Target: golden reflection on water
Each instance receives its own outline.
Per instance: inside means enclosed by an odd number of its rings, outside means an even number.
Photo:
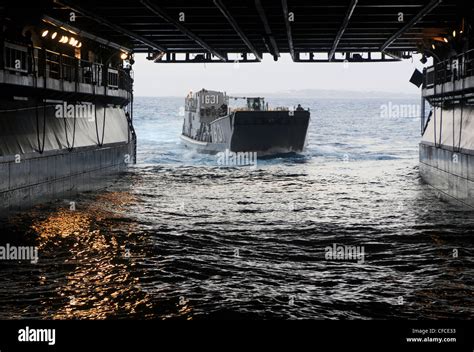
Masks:
[[[185,320],[192,320],[192,316],[193,310],[189,303],[188,301],[186,304],[179,308],[178,315],[187,319]]]
[[[90,237],[98,233],[100,230],[94,230],[90,227],[92,221],[87,212],[78,210],[74,211],[61,209],[42,220],[35,220],[31,226],[31,227],[37,234],[39,239],[38,244],[39,248],[41,249],[51,241],[58,243],[60,239],[67,238],[71,236],[76,236],[79,238],[86,236]]]
[[[65,303],[52,314],[50,309],[45,312],[46,317],[56,319],[75,319],[79,318],[96,319],[104,319],[110,316],[126,316],[136,313],[137,308],[143,308],[150,305],[149,296],[138,287],[138,279],[131,276],[129,268],[133,263],[133,259],[124,258],[126,244],[114,232],[114,219],[119,219],[126,211],[127,206],[135,202],[134,196],[126,192],[109,192],[98,196],[96,200],[84,208],[79,203],[74,211],[62,209],[56,211],[45,218],[33,221],[31,227],[38,236],[38,247],[48,252],[55,251],[62,254],[67,248],[70,252],[64,261],[65,270],[69,272],[60,280],[65,282],[58,286],[57,293]],[[133,223],[120,224],[120,230],[133,233]],[[48,276],[57,278],[57,273],[51,273],[39,278],[40,284],[47,284]]]

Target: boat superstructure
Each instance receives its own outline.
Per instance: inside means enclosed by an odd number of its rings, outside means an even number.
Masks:
[[[227,96],[224,92],[212,91],[204,89],[194,94],[190,93],[185,102],[185,114],[181,138],[186,145],[206,153],[217,153],[227,150],[233,152],[254,152],[261,156],[279,154],[304,152],[307,132],[310,119],[310,112],[300,107],[294,110],[283,108],[270,109],[264,98],[258,97],[241,98],[246,100],[246,107],[229,108],[229,100],[239,98]]]

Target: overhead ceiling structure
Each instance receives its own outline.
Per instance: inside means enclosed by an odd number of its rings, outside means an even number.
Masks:
[[[388,61],[408,57],[410,53],[423,51],[423,47],[429,48],[433,39],[448,37],[452,31],[459,28],[465,17],[472,17],[474,2],[461,0],[230,0],[119,0],[109,1],[71,0],[45,0],[48,5],[45,15],[67,22],[72,10],[76,15],[74,26],[124,46],[128,46],[136,53],[146,53],[157,62],[211,62],[260,61],[263,54],[271,54],[276,61],[283,53],[289,53],[295,62],[364,61]]]

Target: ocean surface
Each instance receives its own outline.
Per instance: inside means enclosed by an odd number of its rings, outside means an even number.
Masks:
[[[114,185],[103,191],[86,193],[37,207],[2,223],[2,244],[37,246],[39,251],[39,263],[0,261],[0,319],[134,318],[155,319],[277,318],[284,319],[411,319],[472,318],[474,311],[474,268],[473,213],[443,201],[420,179],[418,169],[418,145],[420,138],[420,121],[415,110],[411,115],[397,113],[397,107],[419,104],[419,99],[377,99],[369,96],[365,99],[301,99],[286,97],[268,99],[271,106],[294,106],[300,103],[313,112],[305,154],[259,160],[256,166],[221,167],[214,156],[197,154],[180,144],[183,98],[136,98],[134,114],[136,130],[139,137],[138,163],[120,176]],[[363,258],[327,258],[328,248],[350,247],[363,251]],[[75,201],[76,209],[70,210],[70,201]]]

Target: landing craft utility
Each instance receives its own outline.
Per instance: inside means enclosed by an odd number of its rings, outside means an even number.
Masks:
[[[290,153],[298,153],[304,151],[310,116],[310,112],[300,106],[294,111],[284,108],[269,109],[263,98],[245,98],[247,103],[245,108],[229,109],[229,97],[225,93],[203,89],[195,94],[189,94],[185,102],[185,115],[181,138],[185,145],[196,149],[201,152],[213,154],[227,150],[234,153],[253,152],[260,156]]]

